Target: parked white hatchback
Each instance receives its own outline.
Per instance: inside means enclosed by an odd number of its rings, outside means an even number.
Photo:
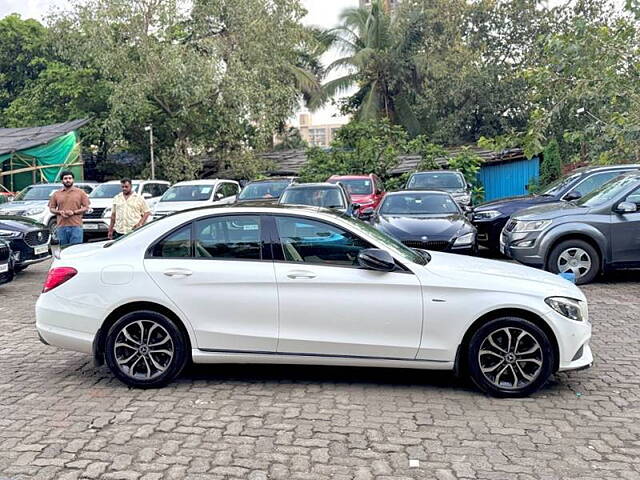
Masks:
[[[411,249],[358,220],[313,207],[252,206],[210,207],[186,211],[161,219],[115,241],[68,247],[55,259],[36,307],[37,329],[44,343],[94,355],[98,364],[105,362],[117,377],[133,387],[160,387],[175,378],[190,359],[195,363],[279,363],[372,366],[466,371],[480,389],[498,396],[524,396],[538,390],[554,371],[586,368],[594,361],[588,344],[591,332],[585,296],[574,284],[552,274],[509,263]]]

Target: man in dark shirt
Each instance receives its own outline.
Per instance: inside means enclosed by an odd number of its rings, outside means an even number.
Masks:
[[[49,207],[51,212],[56,215],[57,221],[57,235],[61,246],[65,246],[82,243],[83,239],[82,219],[83,215],[89,208],[89,199],[87,194],[82,190],[74,186],[74,174],[70,171],[63,171],[61,175],[63,188],[52,195],[49,202]]]

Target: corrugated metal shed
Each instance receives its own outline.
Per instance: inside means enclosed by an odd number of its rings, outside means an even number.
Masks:
[[[531,182],[539,177],[539,172],[540,162],[538,156],[531,159],[524,159],[506,162],[484,164],[481,168],[478,177],[484,188],[485,192],[484,200],[488,201],[516,195],[524,195],[528,193],[527,187]]]

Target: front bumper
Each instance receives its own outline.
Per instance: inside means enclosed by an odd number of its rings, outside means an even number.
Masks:
[[[84,219],[82,225],[84,233],[104,233],[108,232],[109,226],[107,219],[96,219],[94,220]]]
[[[496,249],[499,247],[500,237],[502,231],[507,222],[509,217],[497,217],[497,218],[485,221],[472,221],[477,230],[477,240],[480,245]]]
[[[29,245],[22,239],[15,239],[10,242],[14,257],[14,265],[18,267],[23,267],[42,262],[51,258],[51,253],[48,244],[39,245],[35,247]],[[36,251],[42,250],[45,246],[47,247],[45,252],[36,253]]]
[[[593,363],[593,354],[589,344],[592,333],[592,326],[590,321],[577,322],[566,318],[562,316],[553,310],[550,310],[545,316],[548,324],[552,327],[558,343],[560,357],[558,363],[558,371],[565,371],[582,369],[590,367]]]
[[[500,237],[500,252],[509,257],[525,265],[541,268],[544,267],[544,256],[540,249],[539,237],[541,232],[528,232],[516,233],[503,231]]]

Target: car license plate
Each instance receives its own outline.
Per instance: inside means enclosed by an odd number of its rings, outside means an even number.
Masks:
[[[99,229],[99,225],[97,224],[83,224],[83,228],[89,230],[95,230]]]
[[[0,273],[4,273],[8,272],[9,268],[9,265],[7,264],[4,264],[0,265]]]
[[[38,255],[49,252],[48,251],[48,245],[43,245],[35,247],[34,248],[34,254],[37,255]]]

